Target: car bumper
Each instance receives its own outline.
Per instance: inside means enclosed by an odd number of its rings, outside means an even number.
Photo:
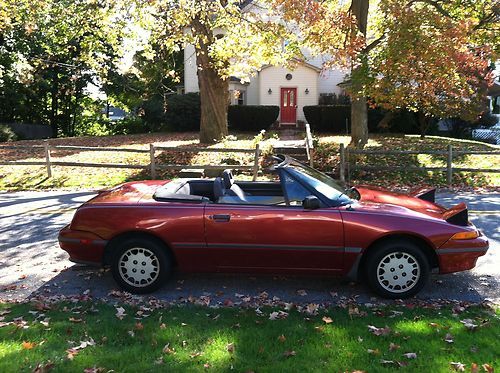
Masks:
[[[477,238],[469,240],[449,240],[436,251],[438,256],[440,273],[449,273],[467,270],[474,268],[479,257],[485,255],[489,247],[488,239],[484,236],[481,236]]]
[[[107,241],[90,232],[74,230],[71,229],[69,224],[60,231],[58,239],[60,247],[68,253],[71,261],[78,263],[88,264],[101,265],[105,246],[107,245]]]

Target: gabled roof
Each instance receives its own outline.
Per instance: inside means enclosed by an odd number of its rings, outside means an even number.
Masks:
[[[298,64],[311,69],[319,73],[320,71],[321,73],[322,69],[316,66],[298,58],[292,58],[291,62],[292,61]],[[267,69],[265,68],[273,67],[273,65],[263,65],[261,69],[262,70]]]

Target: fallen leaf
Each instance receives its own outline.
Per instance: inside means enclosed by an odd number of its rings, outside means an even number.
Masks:
[[[391,330],[387,325],[385,328],[380,328],[370,325],[368,325],[368,330],[372,333],[377,336],[384,336],[390,334]]]
[[[296,352],[292,350],[288,350],[284,352],[283,355],[284,356],[287,358],[291,357],[296,355]]]
[[[22,348],[28,350],[33,349],[36,345],[36,344],[32,342],[31,342],[26,341],[22,342]]]
[[[307,294],[307,292],[306,291],[301,289],[302,290],[297,290],[297,294],[300,296],[306,296]]]
[[[83,319],[75,318],[71,317],[70,316],[68,320],[73,323],[80,323],[84,320]]]
[[[318,311],[319,307],[319,305],[314,303],[311,303],[307,305],[305,309],[305,312],[310,315],[316,315]]]
[[[453,370],[461,372],[465,371],[465,365],[459,362],[450,362],[450,364]]]
[[[389,351],[394,351],[400,348],[400,345],[395,344],[391,342],[389,347]]]
[[[329,317],[325,316],[321,319],[327,324],[333,323],[333,320]]]
[[[444,341],[451,344],[452,343],[454,343],[454,340],[452,335],[450,334],[452,333],[447,333],[444,339]]]
[[[469,319],[463,319],[465,320],[461,320],[461,322],[465,327],[466,329],[471,331],[475,330],[478,326],[478,325],[473,323],[473,320]]]
[[[120,307],[116,308],[116,317],[120,319],[121,320],[123,320],[124,316],[126,315],[125,310],[123,307]]]
[[[367,349],[367,352],[370,354],[377,355],[381,354],[380,353],[379,349]]]
[[[230,343],[226,346],[226,350],[230,353],[233,353],[235,349],[234,343]]]
[[[471,373],[478,373],[479,371],[479,369],[478,364],[474,363],[472,363],[471,366]]]
[[[84,373],[102,373],[106,371],[104,368],[100,367],[91,367],[93,368],[88,368],[84,369]]]
[[[95,341],[91,338],[87,341],[80,341],[80,345],[75,347],[73,347],[73,349],[78,350],[80,350],[90,346],[94,346],[95,345]]]
[[[68,349],[67,351],[66,349],[67,355],[67,359],[72,360],[73,360],[75,356],[79,353],[79,351],[74,349]]]
[[[494,372],[494,368],[488,364],[486,363],[482,365],[483,370],[489,373],[493,373]]]
[[[46,364],[40,363],[34,368],[32,372],[35,373],[44,373],[48,372],[55,367],[55,364],[49,361]]]
[[[417,358],[417,354],[413,352],[409,352],[411,353],[406,353],[402,355],[409,359],[415,359]]]
[[[140,331],[144,329],[144,325],[140,322],[137,322],[135,325],[135,330]]]
[[[396,363],[392,360],[385,360],[383,359],[379,362],[383,365],[393,365]]]
[[[165,354],[170,354],[174,353],[174,350],[170,348],[170,344],[168,342],[161,351]]]
[[[288,317],[288,313],[280,310],[280,311],[275,312],[277,311],[271,313],[269,317],[270,321],[271,320],[286,319],[284,318]]]
[[[281,335],[278,337],[278,341],[283,343],[284,342],[286,341],[286,337],[283,335]]]

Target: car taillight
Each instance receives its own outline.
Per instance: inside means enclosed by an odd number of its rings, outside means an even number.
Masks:
[[[455,234],[450,238],[453,240],[465,240],[474,239],[478,237],[479,237],[479,235],[478,231],[469,231],[467,232],[460,232]]]

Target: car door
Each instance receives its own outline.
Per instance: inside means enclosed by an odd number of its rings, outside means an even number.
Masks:
[[[300,194],[307,195],[312,194],[307,190],[300,191],[300,185],[294,185],[294,195],[295,201],[285,206],[240,204],[207,204],[205,210],[205,230],[207,245],[207,250],[211,253],[212,259],[219,271],[232,271],[236,270],[262,272],[330,272],[335,273],[341,271],[343,263],[344,241],[342,221],[338,208],[324,207],[314,210],[306,210],[297,202]]]

